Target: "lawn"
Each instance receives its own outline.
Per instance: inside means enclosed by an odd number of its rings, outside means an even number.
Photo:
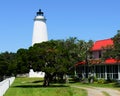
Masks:
[[[76,88],[72,88],[69,86],[65,84],[51,84],[50,87],[43,87],[42,84],[43,80],[39,78],[16,78],[13,84],[12,85],[8,90],[4,96],[87,96],[87,92],[85,90]]]
[[[119,90],[120,92],[120,83],[115,82],[107,83],[99,83],[95,82],[93,83],[89,83],[77,82],[73,82],[69,84],[71,85],[69,86],[74,86],[87,87],[96,87],[107,88],[111,88],[117,90]],[[103,91],[103,93],[104,93],[104,92]]]

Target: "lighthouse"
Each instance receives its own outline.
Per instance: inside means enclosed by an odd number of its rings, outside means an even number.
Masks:
[[[41,10],[41,8],[36,14],[35,18],[34,19],[34,23],[33,32],[32,43],[32,47],[35,43],[39,43],[43,42],[48,41],[47,27],[46,24],[46,17],[45,19],[44,14]]]

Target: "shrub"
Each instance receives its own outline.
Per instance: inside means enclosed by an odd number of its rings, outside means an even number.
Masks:
[[[107,82],[106,81],[105,79],[100,79],[96,82],[99,83],[103,84]]]

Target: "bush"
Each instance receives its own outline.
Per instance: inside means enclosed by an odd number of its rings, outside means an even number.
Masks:
[[[78,76],[74,76],[73,79],[74,82],[79,82],[80,80]]]
[[[0,76],[0,82],[3,81],[3,76]]]
[[[120,87],[120,81],[118,81],[113,85],[116,87]]]
[[[100,79],[96,82],[99,83],[103,84],[107,82],[106,81],[105,79]]]

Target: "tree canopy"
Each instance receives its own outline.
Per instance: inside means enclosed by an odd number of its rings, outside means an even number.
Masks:
[[[13,54],[11,53],[1,53],[0,56],[0,67],[2,71],[3,67],[5,70],[8,70],[9,68],[9,72],[15,74],[19,74],[28,73],[30,68],[34,69],[34,71],[41,71],[45,72],[45,79],[44,84],[45,86],[49,85],[50,80],[54,80],[52,79],[56,77],[56,76],[60,78],[61,79],[63,79],[63,76],[66,74],[74,74],[74,66],[77,62],[85,60],[86,56],[87,53],[92,45],[93,41],[89,40],[91,41],[86,42],[83,40],[79,40],[76,38],[70,37],[69,39],[63,40],[51,40],[49,41],[36,44],[35,45],[28,48],[29,49],[25,49],[19,48],[17,52]],[[6,73],[8,72],[4,71],[0,73],[6,75],[10,75],[12,74],[8,74]],[[6,62],[7,61],[9,62]],[[6,68],[8,69],[5,69]]]

